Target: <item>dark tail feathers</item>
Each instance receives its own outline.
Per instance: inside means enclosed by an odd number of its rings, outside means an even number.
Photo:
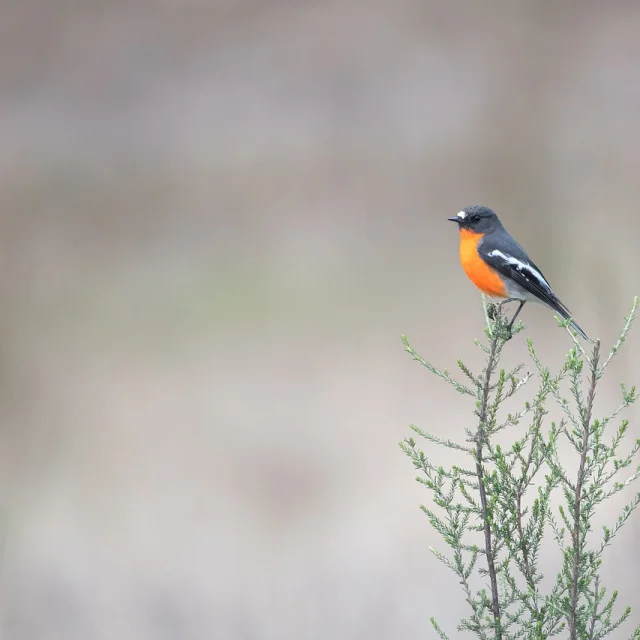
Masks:
[[[573,319],[569,311],[560,300],[556,298],[556,305],[552,308],[561,316],[565,319],[571,319],[570,325],[584,340],[589,340],[588,336],[582,329]]]

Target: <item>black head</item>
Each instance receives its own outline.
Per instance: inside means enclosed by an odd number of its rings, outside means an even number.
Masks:
[[[465,208],[455,217],[447,219],[457,223],[461,229],[467,229],[475,233],[485,234],[502,226],[494,211],[487,207],[478,205],[474,205]]]

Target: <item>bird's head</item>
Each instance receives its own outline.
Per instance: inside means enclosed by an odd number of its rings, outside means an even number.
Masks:
[[[485,206],[477,205],[473,205],[463,209],[454,217],[448,218],[449,221],[456,222],[461,229],[467,229],[472,232],[483,235],[501,226],[501,224],[495,212],[491,209]]]

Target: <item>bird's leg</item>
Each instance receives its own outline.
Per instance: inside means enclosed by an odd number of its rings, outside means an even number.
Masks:
[[[515,298],[506,298],[499,303],[499,308],[501,309],[503,305],[505,305],[509,303],[518,300]]]
[[[487,312],[488,318],[494,321],[502,310],[502,306],[509,303],[518,300],[515,298],[507,298],[496,304],[492,302],[488,305]]]
[[[511,334],[512,328],[515,321],[526,301],[522,300],[518,301],[520,302],[519,306],[511,320],[507,328],[509,333],[510,334]]]

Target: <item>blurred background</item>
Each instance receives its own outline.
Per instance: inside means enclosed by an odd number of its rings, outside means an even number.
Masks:
[[[421,0],[378,1],[112,0],[103,2],[6,0],[0,10],[0,357],[0,494],[7,524],[0,580],[2,637],[22,639],[397,638],[431,637],[427,619],[435,613],[449,633],[466,610],[458,583],[427,550],[441,545],[418,506],[430,498],[396,443],[410,434],[409,424],[456,437],[473,424],[473,405],[419,367],[402,349],[401,334],[426,358],[453,370],[457,357],[480,369],[482,355],[472,344],[484,328],[480,300],[457,263],[457,231],[445,218],[474,202],[492,206],[529,251],[586,331],[611,345],[638,290],[640,91],[640,5],[627,2],[497,2],[489,5]],[[640,623],[636,516],[606,556],[605,580]],[[522,316],[543,360],[557,367],[571,343],[546,309],[527,305]],[[640,381],[638,327],[598,393],[599,414],[615,406],[617,383]],[[523,335],[509,343],[505,365],[526,359]],[[616,517],[620,501],[601,516],[608,523]]]

